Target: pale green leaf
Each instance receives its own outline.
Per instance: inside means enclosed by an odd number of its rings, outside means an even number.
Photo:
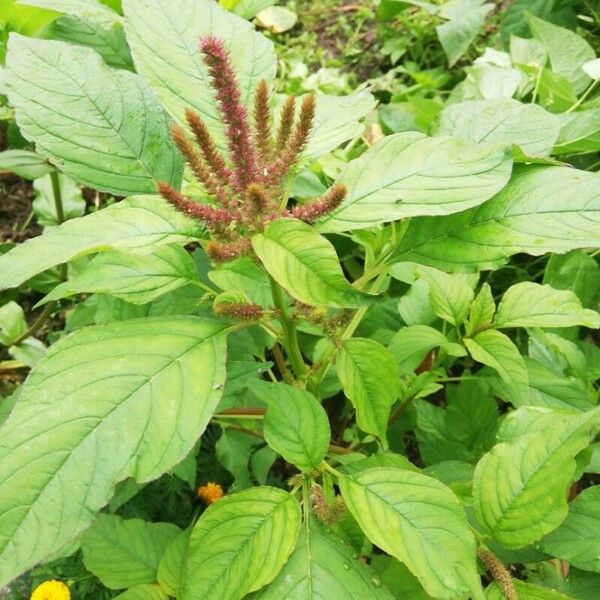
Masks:
[[[33,6],[71,15],[96,23],[106,28],[109,28],[122,20],[119,14],[98,0],[19,0],[19,4]]]
[[[169,597],[166,592],[156,585],[146,584],[142,584],[133,587],[115,597],[115,600],[168,600]]]
[[[157,579],[157,572],[159,563],[166,546],[174,540],[180,531],[178,527],[170,523],[152,523],[138,519],[123,519],[117,515],[101,514],[84,534],[81,542],[84,562],[86,569],[96,576],[109,589],[122,589],[145,583],[154,583]]]
[[[224,129],[210,78],[198,46],[201,36],[210,34],[221,38],[230,55],[241,91],[242,103],[249,107],[252,103],[256,86],[261,79],[271,80],[275,77],[276,60],[272,43],[260,34],[256,33],[249,22],[227,11],[212,0],[179,0],[175,2],[160,0],[125,0],[123,4],[126,33],[137,70],[145,77],[166,109],[180,125],[185,126],[184,110],[191,107],[200,114],[220,148],[225,149]]]
[[[287,461],[293,464],[303,471],[309,472],[315,469],[325,457],[329,445],[331,434],[328,418],[325,411],[313,395],[308,392],[283,383],[271,383],[255,380],[249,382],[249,389],[268,405],[263,424],[263,431],[266,442]]]
[[[187,529],[182,532],[170,543],[165,548],[158,567],[157,576],[157,580],[161,587],[171,596],[178,597],[182,574],[182,570],[186,551],[188,546],[191,529]]]
[[[340,489],[348,508],[372,543],[404,563],[419,580],[428,593],[437,598],[453,599],[471,592],[473,598],[481,598],[479,578],[475,564],[475,540],[470,530],[466,516],[458,500],[448,488],[434,479],[412,471],[389,468],[373,468],[351,475],[344,475],[339,478]]]
[[[259,589],[274,579],[293,552],[300,528],[300,507],[295,497],[279,489],[268,487],[256,487],[238,493],[226,496],[208,507],[196,524],[192,532],[185,560],[180,600],[239,600],[251,592]]]
[[[0,307],[0,345],[9,346],[18,338],[27,331],[27,323],[24,312],[20,305],[13,301],[10,301]]]
[[[488,283],[484,283],[471,305],[469,312],[469,318],[466,327],[466,332],[469,337],[479,328],[485,328],[491,325],[496,308],[491,289]]]
[[[504,294],[499,304],[494,323],[495,327],[501,328],[514,327],[567,327],[581,325],[595,329],[600,327],[600,316],[596,311],[583,308],[579,299],[574,293],[568,290],[557,290],[548,285],[542,285],[531,282],[522,282],[510,287]]]
[[[491,367],[496,370],[504,381],[511,384],[527,385],[528,377],[523,358],[514,344],[509,337],[498,331],[489,329],[478,333],[472,338],[464,338],[464,343],[474,360],[480,363]]]
[[[345,279],[333,245],[324,237],[318,234],[314,228],[300,221],[292,219],[278,219],[268,224],[263,233],[255,235],[252,240],[254,250],[268,272],[292,297],[313,306],[358,307],[369,303],[369,297],[354,289]]]
[[[319,231],[334,232],[365,228],[384,222],[420,215],[448,215],[480,204],[489,199],[506,185],[510,176],[512,161],[510,153],[503,149],[478,146],[468,142],[447,137],[429,138],[416,131],[388,136],[378,142],[359,158],[349,163],[339,179],[339,183],[343,184],[349,189],[342,205],[318,222]]]
[[[583,64],[596,58],[594,50],[583,38],[572,31],[536,17],[537,16],[527,12],[526,17],[534,37],[542,42],[548,53],[550,63],[554,72],[565,77],[573,86],[577,94],[583,91],[590,82],[590,78],[582,69]]]
[[[208,272],[208,278],[221,289],[225,291],[241,291],[253,302],[262,306],[268,306],[272,305],[272,296],[268,277],[263,269],[251,257],[243,257],[236,260],[221,264],[215,269]]]
[[[597,152],[600,148],[600,108],[591,108],[591,109],[560,115],[561,123],[561,129],[553,153],[558,155],[567,154],[573,154]]]
[[[157,197],[142,196],[130,198],[84,217],[68,221],[60,226],[46,231],[43,235],[26,241],[0,257],[0,289],[16,287],[33,276],[53,266],[83,255],[104,250],[123,250],[146,255],[164,244],[185,243],[200,236],[202,231],[199,225],[177,211],[165,201]]]
[[[429,286],[429,296],[431,307],[438,316],[454,325],[458,325],[462,324],[468,313],[471,304],[474,298],[474,293],[472,288],[465,280],[465,276],[460,274],[449,274],[436,269],[423,269],[421,272],[423,277],[427,282]]]
[[[272,6],[263,10],[256,15],[258,25],[276,34],[285,32],[293,28],[298,19],[298,15],[293,11],[281,6]]]
[[[591,79],[596,80],[600,79],[600,59],[596,58],[591,60],[584,63],[581,68]]]
[[[57,342],[26,380],[17,404],[0,430],[0,586],[4,584],[76,539],[92,522],[96,513],[108,503],[118,482],[131,476],[141,483],[151,481],[180,462],[189,452],[205,428],[219,401],[225,378],[225,337],[223,323],[193,317],[141,319],[81,329]]]
[[[57,214],[52,181],[50,174],[38,179],[33,182],[33,188],[36,194],[32,207],[36,215],[38,223],[43,226],[57,226],[60,222]],[[82,195],[81,189],[77,186],[73,180],[61,173],[57,173],[61,202],[63,210],[64,220],[68,220],[74,218],[83,216],[86,208],[86,203]]]
[[[43,303],[81,293],[99,293],[108,294],[135,304],[144,304],[153,300],[166,293],[198,280],[194,261],[184,248],[177,246],[162,246],[150,255],[136,255],[123,252],[105,252],[94,257],[82,271],[66,282],[58,285],[43,299]]]
[[[427,353],[435,348],[440,347],[453,356],[465,356],[466,352],[463,347],[458,344],[452,343],[439,331],[431,327],[423,325],[413,325],[408,327],[401,328],[392,338],[388,347],[399,366],[399,375],[406,375],[411,373],[421,364]]]
[[[509,97],[490,100],[469,101],[449,105],[441,113],[438,134],[452,136],[479,144],[502,144],[507,146],[516,145],[528,156],[544,156],[549,155],[560,133],[561,123],[559,118],[535,104],[524,104]]]
[[[370,569],[358,559],[352,549],[344,544],[338,536],[326,531],[315,519],[311,518],[308,522],[303,523],[296,548],[279,574],[266,588],[249,597],[253,600],[323,600],[327,598],[350,600],[392,600],[392,596]]]
[[[426,217],[413,219],[402,241],[393,256],[394,261],[416,261],[446,270],[472,270],[497,268],[506,262],[509,256],[521,252],[536,255],[552,252],[562,253],[577,248],[597,247],[600,243],[600,183],[597,174],[564,167],[520,168],[509,184],[496,196],[481,206],[441,219]]]
[[[513,578],[513,584],[519,600],[573,600],[576,598],[550,588],[539,585],[524,582],[517,579]],[[485,591],[485,596],[486,600],[505,600],[506,597],[497,581],[493,582]]]
[[[337,372],[345,394],[351,401],[355,409],[358,426],[364,431],[378,436],[386,444],[386,435],[389,415],[392,406],[399,394],[399,370],[393,354],[387,349],[375,340],[362,338],[352,338],[343,342],[337,356],[336,363]]]
[[[519,409],[518,416],[513,416],[512,433],[506,426],[504,435],[513,437],[511,443],[499,443],[479,461],[475,471],[473,486],[475,515],[487,533],[503,545],[510,548],[520,548],[535,542],[554,529],[564,520],[568,513],[567,496],[566,492],[574,476],[576,465],[574,457],[590,443],[590,433],[598,427],[599,414],[597,409],[578,415],[556,413],[542,424],[536,422],[541,413],[521,412],[533,409]],[[519,425],[519,416],[527,418]],[[515,438],[516,433],[524,434]]]
[[[523,38],[510,34],[510,55],[512,63],[516,65],[521,65],[532,66],[538,68],[542,68],[546,65],[547,59],[547,51],[543,44],[538,40],[534,38]]]
[[[246,19],[251,19],[256,16],[259,12],[275,4],[276,0],[219,0],[221,5],[232,12]]]
[[[24,137],[35,142],[37,151],[48,158],[62,171],[77,181],[93,188],[119,195],[153,193],[159,180],[178,186],[182,176],[182,160],[171,140],[167,119],[163,110],[142,78],[130,72],[113,70],[107,67],[97,53],[90,49],[57,41],[28,38],[12,33],[9,39],[7,59],[7,84],[9,100],[16,109],[16,120]]]
[[[5,172],[12,172],[21,177],[28,179],[36,179],[44,176],[51,172],[53,168],[43,157],[34,152],[23,150],[12,149],[0,152],[0,171]]]
[[[541,550],[566,561],[572,565],[581,569],[600,573],[600,486],[595,486],[584,490],[569,504],[569,513],[565,521],[557,528],[539,542],[539,546]]]

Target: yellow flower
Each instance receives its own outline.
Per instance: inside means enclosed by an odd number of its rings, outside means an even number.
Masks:
[[[71,595],[69,589],[64,583],[54,580],[50,580],[39,585],[32,593],[30,600],[71,600]]]
[[[200,486],[197,490],[197,494],[200,499],[204,502],[209,505],[215,502],[223,497],[224,493],[222,488],[219,484],[212,482],[208,482],[205,486]]]

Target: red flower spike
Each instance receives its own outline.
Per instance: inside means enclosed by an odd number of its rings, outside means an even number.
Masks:
[[[212,35],[201,37],[200,44],[200,49],[203,54],[204,61],[208,68],[224,122],[227,126],[226,133],[232,161],[235,165],[234,180],[234,186],[239,190],[244,190],[249,183],[256,180],[257,168],[256,153],[252,143],[248,121],[247,112],[241,101],[241,95],[235,74],[229,60],[229,56],[223,45],[222,41]]]
[[[270,103],[268,87],[265,80],[261,80],[256,89],[254,107],[254,118],[255,138],[256,144],[259,154],[260,164],[263,166],[267,164],[271,158],[272,148],[272,144],[270,122]]]
[[[247,321],[253,321],[260,320],[263,315],[263,308],[259,305],[247,303],[228,303],[224,302],[213,305],[213,310],[217,315],[236,320]]]
[[[346,187],[342,184],[334,184],[326,194],[319,199],[304,205],[295,207],[291,212],[293,217],[309,222],[313,222],[322,216],[331,212],[341,204],[347,192]]]
[[[278,156],[285,148],[288,142],[293,126],[295,114],[296,106],[295,98],[292,96],[288,96],[285,101],[281,112],[280,125],[277,135],[276,150]]]
[[[230,242],[222,242],[215,240],[211,240],[208,245],[207,250],[208,253],[215,262],[219,263],[228,262],[250,252],[252,248],[250,240],[246,238],[240,238]]]

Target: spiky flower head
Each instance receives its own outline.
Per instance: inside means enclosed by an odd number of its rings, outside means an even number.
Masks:
[[[197,488],[197,495],[204,503],[208,505],[212,504],[223,497],[224,493],[222,487],[217,483],[212,482],[208,482],[204,485]]]

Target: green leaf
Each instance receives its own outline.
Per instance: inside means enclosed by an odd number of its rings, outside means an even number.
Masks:
[[[325,530],[313,517],[303,523],[296,548],[279,574],[271,583],[260,592],[249,597],[253,600],[280,600],[284,598],[291,600],[320,600],[324,598],[351,600],[392,600],[392,596],[370,569],[359,560],[351,548],[345,545],[339,537]]]
[[[161,587],[171,596],[178,597],[181,582],[183,566],[191,532],[191,529],[187,529],[178,534],[176,538],[170,543],[166,547],[160,561],[157,572],[157,580]]]
[[[116,515],[101,514],[84,534],[82,541],[83,560],[86,569],[99,578],[103,585],[111,589],[122,589],[145,583],[154,583],[157,579],[157,572],[159,563],[166,546],[174,540],[180,531],[178,527],[170,523],[152,523],[137,519],[125,520]]]
[[[209,34],[222,38],[225,46],[229,52],[241,91],[243,105],[252,105],[255,88],[261,79],[274,80],[276,68],[276,60],[272,42],[254,31],[253,26],[247,21],[227,11],[212,0],[180,0],[176,2],[165,2],[161,0],[125,0],[123,6],[125,17],[125,30],[137,70],[145,77],[166,109],[179,124],[186,127],[184,115],[185,108],[192,108],[201,115],[220,148],[226,148],[223,126],[207,70],[198,47],[200,37]],[[164,50],[157,53],[157,47]]]
[[[527,385],[528,377],[523,358],[510,338],[501,332],[493,330],[486,330],[477,334],[472,338],[464,338],[464,343],[474,360],[480,363],[491,367],[496,370],[505,382],[518,385]]]
[[[336,361],[337,372],[345,394],[351,401],[355,409],[358,426],[364,431],[378,436],[386,445],[386,434],[390,411],[399,394],[399,369],[392,353],[374,339],[352,338],[342,342]]]
[[[470,308],[469,313],[469,318],[466,324],[466,332],[469,337],[479,328],[491,326],[496,308],[491,289],[488,283],[483,283]]]
[[[530,13],[526,13],[526,17],[534,37],[541,41],[547,50],[551,65],[554,72],[565,77],[573,86],[576,93],[581,93],[591,81],[587,74],[581,69],[582,65],[596,57],[593,48],[581,37],[572,31],[558,26],[538,18]]]
[[[322,232],[335,232],[366,228],[384,222],[421,215],[448,215],[480,204],[489,199],[506,185],[510,176],[512,161],[510,153],[504,149],[478,146],[468,142],[447,137],[429,138],[416,131],[388,136],[378,142],[359,158],[349,163],[339,179],[348,189],[347,195],[339,208],[320,220],[318,227]]]
[[[12,172],[21,177],[28,179],[36,179],[44,176],[51,172],[53,168],[43,157],[34,152],[23,150],[5,150],[0,153],[0,171],[5,172]]]
[[[178,188],[182,177],[183,163],[171,140],[166,116],[142,78],[132,73],[109,69],[94,50],[61,42],[28,38],[12,33],[8,44],[6,85],[10,102],[16,109],[16,120],[24,137],[35,142],[37,151],[48,158],[62,171],[77,181],[93,188],[119,195],[154,193],[158,181],[166,181]]]
[[[596,311],[582,308],[580,301],[573,292],[557,290],[548,285],[542,285],[530,282],[522,282],[510,287],[504,294],[499,304],[494,323],[495,327],[501,328],[514,327],[567,327],[581,325],[595,329],[600,327],[600,316]]]
[[[513,579],[514,588],[519,600],[574,600],[575,597],[570,596],[550,588]],[[485,596],[486,600],[505,600],[505,596],[498,582],[493,582],[485,591]]]
[[[213,600],[225,598],[240,599],[251,592],[259,589],[273,580],[286,562],[294,549],[300,528],[300,507],[295,497],[279,489],[268,487],[256,487],[225,497],[208,507],[196,524],[192,532],[184,565],[184,574],[180,596],[180,600]]]
[[[255,235],[252,239],[253,248],[269,274],[294,298],[312,306],[355,307],[363,306],[369,302],[369,297],[354,289],[345,279],[333,245],[324,237],[318,234],[314,228],[300,221],[292,219],[279,219],[271,222],[265,229],[264,233]]]
[[[542,68],[546,65],[547,59],[547,52],[544,46],[539,40],[532,38],[523,38],[510,34],[510,55],[512,64],[516,65],[533,66],[531,67]]]
[[[558,137],[561,127],[561,119],[535,104],[524,104],[510,98],[495,99],[461,102],[446,107],[441,113],[438,134],[452,136],[479,144],[502,144],[508,146],[516,145],[528,156],[546,156],[550,154]]]
[[[574,457],[590,443],[590,433],[598,427],[599,414],[597,409],[578,415],[555,413],[539,423],[540,408],[535,412],[526,407],[512,413],[513,421],[508,429],[504,423],[506,437],[510,434],[511,442],[498,444],[480,460],[476,468],[473,483],[473,498],[475,513],[479,522],[487,533],[507,548],[520,548],[535,542],[554,529],[564,520],[568,512],[566,491],[572,480],[576,466]],[[520,417],[526,417],[526,421],[520,424]]]
[[[539,546],[541,550],[569,562],[573,566],[589,571],[600,572],[600,550],[599,546],[600,532],[600,485],[585,489],[569,505],[569,514],[565,521],[557,528],[539,542]]]
[[[52,180],[49,174],[33,182],[33,188],[36,192],[36,196],[33,202],[32,207],[36,214],[38,223],[43,226],[55,226],[60,224],[56,209]],[[68,220],[74,218],[83,216],[86,208],[86,203],[82,195],[81,190],[70,178],[61,173],[57,173],[59,187],[64,216],[64,220]]]
[[[560,133],[553,151],[553,154],[561,155],[566,154],[579,154],[597,152],[600,148],[600,108],[592,108],[590,109],[561,115],[561,128]]]
[[[135,255],[122,252],[108,252],[102,253],[93,258],[84,269],[73,278],[57,286],[43,299],[43,303],[81,293],[101,293],[108,294],[135,304],[145,304],[168,292],[198,280],[194,261],[185,249],[179,246],[162,246],[150,255]]]
[[[326,455],[331,437],[331,433],[327,414],[313,395],[308,392],[283,383],[274,384],[256,380],[249,382],[249,389],[269,406],[263,422],[263,431],[266,442],[287,461],[295,465],[302,471],[310,472],[318,466]]]
[[[121,21],[120,15],[98,0],[19,0],[19,4],[24,5],[34,6],[72,15],[85,19],[98,24],[106,28],[109,28],[116,23]]]
[[[16,287],[37,274],[53,266],[83,255],[104,250],[126,250],[133,253],[146,254],[165,244],[185,243],[202,235],[200,226],[189,219],[158,197],[143,196],[130,198],[82,218],[70,220],[57,227],[47,231],[43,235],[26,241],[0,257],[0,289]]]
[[[258,25],[276,34],[285,32],[293,28],[297,22],[298,16],[296,13],[286,8],[278,6],[272,6],[260,11],[256,16]]]
[[[429,288],[429,296],[431,307],[438,316],[456,326],[462,324],[466,317],[474,297],[474,293],[472,288],[467,282],[464,275],[458,274],[449,274],[436,269],[421,269],[422,277],[428,282]]]
[[[563,253],[572,249],[594,247],[600,245],[600,185],[596,174],[565,167],[520,168],[505,189],[483,205],[443,219],[427,217],[413,219],[402,241],[392,257],[393,261],[414,261],[448,271],[461,270],[495,269],[505,263],[510,255],[522,252],[537,256],[549,252]]]
[[[227,9],[236,14],[244,18],[249,20],[256,16],[261,11],[273,5],[276,0],[219,0],[219,3]]]
[[[189,452],[205,428],[219,401],[225,378],[225,337],[223,324],[194,317],[136,319],[82,329],[58,341],[29,376],[17,404],[0,431],[0,586],[72,542],[92,522],[96,513],[108,503],[118,482],[130,476],[140,483],[151,481],[181,461]]]
[[[452,356],[465,356],[466,352],[463,347],[458,344],[452,343],[439,331],[431,327],[423,325],[413,325],[408,327],[401,328],[390,341],[388,348],[395,358],[400,370],[399,374],[403,376],[413,372],[422,363],[428,352],[439,346]]]
[[[236,260],[219,265],[218,268],[208,272],[208,278],[215,284],[224,291],[243,292],[253,302],[262,306],[271,306],[273,301],[268,277],[263,269],[251,257],[242,257]]]
[[[156,585],[142,584],[129,589],[115,597],[115,600],[168,600],[169,597],[166,592]]]
[[[0,307],[0,345],[9,346],[18,338],[27,331],[27,324],[24,312],[20,305],[13,301],[10,301]]]
[[[465,514],[458,500],[448,488],[434,479],[412,471],[389,468],[372,468],[350,476],[344,475],[339,478],[339,485],[348,508],[372,543],[405,564],[418,579],[429,594],[437,598],[453,599],[471,592],[473,598],[481,598],[480,586],[475,563],[475,542]]]

